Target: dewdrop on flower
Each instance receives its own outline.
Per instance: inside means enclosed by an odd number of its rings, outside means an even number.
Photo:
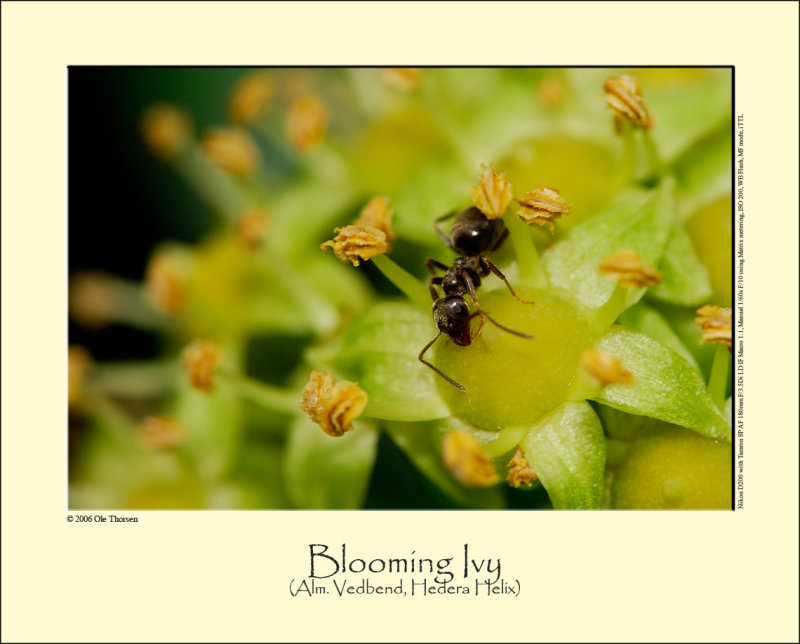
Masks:
[[[349,381],[339,381],[334,383],[331,375],[327,372],[312,371],[309,381],[303,391],[303,398],[299,404],[300,409],[308,415],[312,421],[319,425],[326,434],[333,437],[340,437],[346,432],[352,429],[352,423],[363,411],[368,401],[368,396],[357,384]]]
[[[504,174],[498,174],[493,163],[488,166],[481,164],[481,173],[478,184],[472,187],[472,196],[474,204],[488,219],[496,219],[502,217],[512,198],[512,189],[511,184],[506,178]]]
[[[499,482],[500,478],[491,461],[477,440],[468,432],[461,430],[447,432],[442,438],[442,456],[445,465],[454,477],[465,486],[477,488],[493,486]]]
[[[205,133],[201,141],[201,146],[206,156],[219,168],[233,175],[241,177],[248,177],[252,175],[260,163],[260,156],[255,143],[249,133],[237,128],[215,128]]]
[[[528,224],[534,223],[541,227],[549,223],[551,235],[555,233],[555,220],[571,213],[572,206],[561,197],[557,189],[546,185],[542,185],[515,199],[521,207],[517,214]]]
[[[617,281],[620,286],[638,288],[652,286],[661,282],[660,274],[655,268],[646,264],[636,252],[630,249],[622,249],[607,257],[599,264],[598,269],[601,274]]]
[[[221,350],[216,343],[206,340],[196,340],[182,350],[181,357],[182,363],[188,374],[191,386],[201,391],[208,393],[214,390],[214,375],[221,359]]]

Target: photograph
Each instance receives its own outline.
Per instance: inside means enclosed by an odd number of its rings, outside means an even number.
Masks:
[[[196,67],[70,65],[67,70],[68,438],[68,510],[732,510],[735,503],[732,416],[734,145],[733,67]]]

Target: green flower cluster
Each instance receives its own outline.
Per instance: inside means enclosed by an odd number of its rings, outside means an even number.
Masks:
[[[142,286],[109,277],[70,297],[74,319],[97,319],[99,288],[103,320],[152,329],[169,340],[161,362],[76,365],[70,408],[90,428],[71,461],[70,507],[310,508],[411,507],[598,509],[603,508],[729,508],[731,504],[730,358],[727,345],[702,343],[696,309],[707,304],[731,306],[730,71],[714,69],[359,69],[275,70],[245,72],[228,99],[230,125],[194,138],[189,115],[171,106],[154,107],[142,121],[146,144],[205,198],[219,216],[218,230],[195,247],[171,245],[155,249]],[[475,318],[469,347],[439,338],[426,358],[467,390],[461,392],[418,360],[419,351],[436,335],[424,261],[428,256],[449,267],[456,255],[442,244],[431,224],[445,213],[468,208],[482,165],[493,163],[518,198],[539,186],[553,186],[572,210],[544,228],[524,223],[513,201],[500,213],[510,238],[491,256],[524,304],[492,274],[477,289],[481,308],[504,326],[532,336],[522,337]],[[319,250],[334,231],[355,222],[366,203],[382,194],[394,213],[386,239],[388,252],[351,266]],[[325,433],[299,406],[312,371],[330,373],[334,382],[350,381],[367,395],[355,414],[339,388],[335,401],[312,400],[322,417],[347,418],[348,432]],[[607,259],[628,248],[660,279],[638,285],[615,281],[598,268]],[[182,353],[194,387],[180,365],[182,348],[198,339],[214,341],[209,353]],[[598,378],[591,364],[603,358],[615,365],[616,375]],[[617,95],[604,97],[604,82],[628,74]]]

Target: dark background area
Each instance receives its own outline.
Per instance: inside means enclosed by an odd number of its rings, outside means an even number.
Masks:
[[[164,239],[194,244],[212,230],[218,218],[173,168],[149,153],[140,135],[139,120],[146,107],[162,100],[190,111],[196,132],[227,122],[225,108],[230,89],[246,68],[213,68],[69,67],[68,78],[68,269],[70,276],[85,271],[102,271],[141,284],[152,249]],[[379,442],[377,459],[365,504],[368,509],[428,509],[453,506],[451,502],[418,472],[406,456],[383,434]],[[163,337],[116,323],[100,329],[88,329],[69,320],[69,343],[86,347],[97,362],[158,359],[164,353]],[[277,362],[289,370],[299,357],[305,338],[266,338],[273,368]],[[545,492],[540,487],[530,492],[507,489],[509,508],[526,508],[548,504]],[[363,267],[364,273],[378,292],[395,293],[396,289],[369,263]],[[427,250],[400,241],[395,251],[408,254],[414,259],[408,264],[421,266]],[[79,419],[72,419],[71,457],[81,433]],[[249,374],[268,382],[270,373],[260,373],[257,364],[247,364]]]
[[[139,117],[147,106],[158,101],[170,102],[190,110],[197,130],[224,121],[225,97],[242,69],[83,67],[70,67],[68,71],[68,209],[68,274],[89,270],[102,270],[137,282],[142,279],[150,253],[157,242],[167,239],[192,243],[200,239],[212,226],[212,213],[191,188],[166,164],[150,155],[143,143],[139,130]],[[158,352],[158,340],[144,332],[117,325],[98,330],[88,330],[69,321],[69,343],[85,345],[99,361],[154,357]]]

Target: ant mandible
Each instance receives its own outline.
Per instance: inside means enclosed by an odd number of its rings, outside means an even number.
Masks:
[[[452,379],[422,357],[444,332],[458,346],[467,346],[472,343],[471,319],[480,315],[482,328],[484,316],[500,329],[523,338],[533,338],[531,335],[510,329],[499,323],[479,307],[476,290],[481,284],[481,278],[493,273],[504,282],[514,297],[522,303],[533,304],[517,296],[504,274],[487,257],[498,250],[507,237],[508,232],[501,219],[489,219],[475,206],[461,212],[456,219],[448,237],[439,227],[440,222],[453,216],[455,212],[442,216],[434,222],[434,228],[444,243],[459,256],[450,267],[431,258],[426,259],[426,266],[434,276],[429,281],[429,289],[434,302],[433,307],[434,322],[439,330],[436,336],[423,348],[418,357],[421,362],[432,369],[450,384],[461,391],[466,391],[465,387]],[[471,313],[464,297],[468,293],[474,303],[475,311]],[[436,269],[446,272],[443,277],[435,277]],[[443,288],[444,296],[440,298],[436,286]]]

